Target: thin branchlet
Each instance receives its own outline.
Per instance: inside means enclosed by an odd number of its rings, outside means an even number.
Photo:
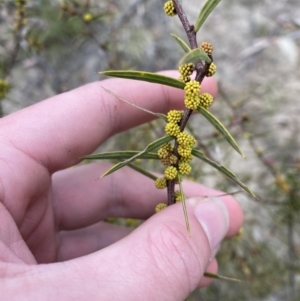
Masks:
[[[177,14],[180,20],[187,35],[191,48],[193,49],[198,47],[196,37],[196,33],[194,30],[194,26],[190,24],[184,11],[181,5],[178,0],[173,0],[173,3],[175,7]]]
[[[186,15],[181,5],[178,0],[172,0],[179,18],[186,33],[191,49],[198,48],[197,38],[196,33],[194,29],[194,26],[190,24]],[[201,83],[207,73],[210,63],[204,62],[203,64],[200,60],[195,63],[195,69],[196,73],[195,80]],[[174,204],[176,202],[175,197],[175,180],[169,180],[167,185],[168,195],[168,205]],[[180,125],[180,132],[184,131],[186,125],[193,111],[193,110],[185,108],[184,113],[179,125]],[[180,157],[178,153],[178,143],[175,139],[173,154],[178,158]],[[179,159],[176,164],[172,165],[178,169],[178,165]],[[209,55],[212,62],[213,60],[212,55]]]

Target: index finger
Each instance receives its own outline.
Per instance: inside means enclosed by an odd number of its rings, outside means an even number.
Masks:
[[[166,113],[169,109],[178,109],[183,107],[183,91],[173,88],[150,83],[131,80],[117,79],[111,79],[93,83],[53,97],[47,100],[17,112],[1,120],[0,133],[9,137],[10,142],[20,150],[39,162],[52,172],[71,166],[79,162],[79,158],[90,153],[105,140],[112,135],[151,120],[153,116],[137,109],[117,99],[102,89],[101,85],[128,100],[154,112]],[[204,80],[202,91],[216,92],[216,84],[212,79]],[[178,75],[173,70],[163,73],[170,76]]]

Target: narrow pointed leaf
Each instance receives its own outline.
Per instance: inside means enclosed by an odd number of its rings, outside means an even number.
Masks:
[[[182,180],[180,176],[179,177],[179,185],[181,197],[183,210],[185,219],[186,226],[189,236],[190,234],[190,228],[188,216],[187,209],[186,210],[185,196],[182,186]]]
[[[129,163],[128,166],[133,169],[146,176],[153,180],[156,180],[157,178],[158,177],[152,174],[146,170],[131,163]]]
[[[100,160],[114,160],[112,159],[124,160],[128,159],[140,153],[139,151],[116,151],[112,152],[106,152],[93,154],[85,156],[81,159]],[[155,153],[148,152],[143,154],[138,158],[143,159],[155,159],[159,160],[159,158],[157,154]]]
[[[234,138],[232,137],[230,133],[220,121],[210,112],[206,109],[202,107],[199,107],[198,110],[216,129],[228,142],[242,157],[245,157]]]
[[[171,77],[166,76],[154,73],[141,71],[121,70],[116,70],[112,71],[107,71],[99,72],[99,74],[115,77],[131,79],[138,80],[160,84],[161,84],[181,89],[183,89],[185,85],[185,83]]]
[[[110,94],[114,96],[120,100],[138,109],[148,113],[164,120],[167,121],[167,116],[161,113],[156,113],[141,107],[131,102],[120,96],[116,94],[110,90],[101,86],[102,88]]]
[[[209,63],[211,62],[211,60],[206,53],[206,52],[199,48],[196,48],[185,54],[180,60],[178,64],[179,65],[190,63],[194,63],[200,60],[203,60]]]
[[[201,27],[207,18],[213,10],[221,0],[207,0],[203,6],[196,20],[194,28],[195,32],[198,32]]]
[[[186,53],[190,52],[191,50],[191,49],[181,38],[176,35],[172,33],[171,35],[181,47]]]
[[[256,198],[256,197],[252,191],[243,183],[237,178],[235,174],[228,169],[205,156],[202,152],[196,149],[193,149],[192,152],[193,155],[203,161],[210,165],[222,173],[227,177],[233,181],[238,185],[241,187],[248,193],[252,196]]]
[[[125,166],[132,162],[138,158],[139,158],[144,154],[153,150],[159,147],[163,144],[169,142],[175,138],[170,136],[169,136],[165,136],[161,138],[156,140],[148,145],[144,150],[137,153],[137,154],[122,162],[118,163],[111,168],[102,175],[101,178],[108,175]]]
[[[223,276],[220,275],[207,272],[205,272],[204,275],[206,277],[222,280],[232,281],[237,282],[241,282],[241,280],[234,278]]]

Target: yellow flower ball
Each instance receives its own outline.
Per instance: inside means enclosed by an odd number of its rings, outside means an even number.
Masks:
[[[186,84],[184,88],[185,92],[185,95],[188,96],[195,96],[199,95],[201,88],[201,86],[199,82],[195,80],[193,80],[187,83]]]
[[[192,169],[191,166],[187,163],[180,163],[178,167],[180,174],[185,175],[191,174],[190,173]]]
[[[170,110],[167,115],[168,122],[177,123],[179,123],[183,115],[184,111],[182,110]]]
[[[184,147],[193,147],[195,145],[196,141],[196,139],[191,135],[185,132],[181,132],[177,137],[176,139],[179,145],[182,145]]]
[[[213,76],[216,72],[217,70],[217,66],[213,63],[211,63],[207,72],[206,76],[209,77]]]
[[[162,189],[166,188],[167,184],[167,182],[165,178],[157,178],[155,181],[155,185],[157,189]]]
[[[200,98],[200,106],[201,106],[207,109],[210,107],[213,102],[213,96],[211,94],[207,93],[202,93],[204,94],[201,94],[199,98]]]
[[[82,17],[83,21],[87,23],[91,22],[93,19],[93,15],[92,14],[87,12],[88,13],[85,13]]]
[[[200,104],[200,99],[198,95],[193,95],[191,96],[185,96],[184,102],[186,107],[187,108],[191,110],[197,110],[197,109]]]
[[[170,166],[166,168],[164,174],[166,179],[169,180],[173,180],[177,177],[178,173],[177,169],[175,167],[171,166]]]
[[[187,158],[190,157],[192,150],[192,148],[190,147],[183,147],[180,145],[179,144],[178,151],[179,155],[183,158]]]
[[[169,16],[175,16],[177,13],[175,7],[173,3],[173,1],[168,1],[164,3],[164,12]]]
[[[168,206],[164,203],[160,203],[158,204],[157,204],[155,208],[155,212],[157,213],[162,210],[166,208]]]
[[[211,43],[207,42],[202,42],[199,47],[200,49],[204,50],[207,54],[212,55],[213,51],[213,47]]]
[[[189,64],[184,64],[179,66],[179,70],[178,68],[180,74],[182,75],[180,76],[185,76],[187,77],[191,75],[192,75],[192,74],[194,70],[193,64],[191,63],[187,63]]]
[[[166,124],[165,129],[166,134],[172,136],[176,137],[180,132],[180,128],[178,124],[176,123],[170,122]]]

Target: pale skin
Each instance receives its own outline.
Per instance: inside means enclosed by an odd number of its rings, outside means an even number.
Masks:
[[[193,202],[187,203],[191,233],[191,237],[187,233],[181,205],[177,204],[167,208],[158,214],[154,214],[155,204],[166,201],[166,190],[156,190],[151,180],[128,168],[124,168],[105,178],[97,180],[110,165],[106,163],[96,163],[70,168],[80,162],[82,156],[90,154],[110,136],[151,120],[152,116],[122,102],[103,90],[101,85],[129,100],[152,111],[164,113],[171,109],[183,108],[183,92],[177,89],[141,82],[118,79],[111,79],[93,83],[54,97],[0,119],[0,288],[2,300],[182,300],[198,286],[208,285],[210,280],[202,276],[205,271],[217,272],[217,264],[205,231],[195,216]],[[229,223],[223,236],[229,237],[235,234],[242,224],[243,216],[241,208],[233,196],[220,197],[228,211]],[[148,219],[135,231],[102,222],[108,217],[124,217]],[[220,192],[186,181],[184,187],[187,197],[198,196],[197,203],[204,196],[218,195]],[[216,94],[216,83],[212,80],[206,80],[201,91]],[[175,77],[174,72],[164,72]]]

